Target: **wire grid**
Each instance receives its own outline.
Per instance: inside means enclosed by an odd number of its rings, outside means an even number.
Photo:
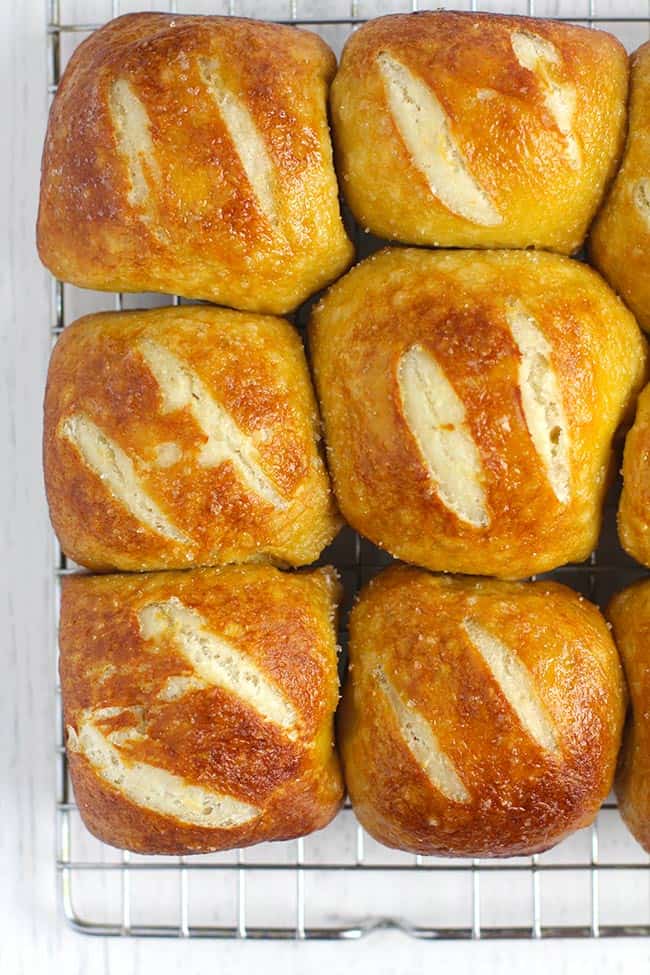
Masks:
[[[381,847],[358,826],[348,803],[327,830],[289,843],[263,844],[247,851],[184,857],[144,857],[114,850],[94,839],[83,827],[74,800],[66,762],[60,692],[57,678],[57,864],[60,901],[66,921],[77,931],[93,935],[225,939],[357,939],[375,929],[391,927],[421,939],[544,938],[650,935],[650,860],[625,831],[611,796],[594,824],[545,854],[503,861],[453,860],[402,853]],[[619,548],[614,527],[618,484],[606,506],[605,528],[598,549],[585,564],[566,566],[550,574],[604,606],[613,592],[644,574]],[[345,585],[344,619],[355,591],[391,559],[347,528],[321,558],[338,566]],[[363,0],[350,0],[347,17],[301,17],[297,1],[270,0],[273,9],[255,13],[278,22],[310,26],[340,48],[347,35],[367,18],[359,14]],[[608,27],[633,46],[646,38],[650,23],[650,4],[638,3],[643,12],[599,16],[594,0],[582,4],[557,4],[558,19]],[[53,97],[63,68],[62,39],[70,35],[76,41],[100,25],[91,19],[62,20],[62,0],[48,0],[48,94]],[[107,298],[52,281],[52,343],[65,327],[95,299],[105,309]],[[54,542],[55,617],[52,627],[53,656],[56,660],[60,579],[76,570]],[[177,297],[115,295],[108,299],[114,309],[182,300]],[[361,257],[383,243],[361,232],[345,215]],[[509,12],[542,14],[542,0],[509,5]],[[296,314],[297,325],[305,325],[309,305]],[[118,16],[121,5],[113,0],[105,16]],[[226,0],[228,14],[238,14],[237,0]],[[92,0],[80,0],[75,6],[94,11]],[[175,14],[180,3],[170,0],[166,10]],[[470,0],[464,9],[480,10],[480,2]],[[383,7],[365,14],[392,12]]]

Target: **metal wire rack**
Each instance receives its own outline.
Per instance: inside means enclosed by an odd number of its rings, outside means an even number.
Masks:
[[[261,845],[245,852],[183,857],[144,857],[114,850],[94,839],[83,827],[74,800],[66,763],[61,710],[58,705],[56,734],[57,776],[57,865],[60,900],[65,918],[76,931],[94,935],[226,939],[357,939],[378,928],[392,927],[422,939],[541,938],[650,935],[650,860],[625,831],[613,800],[608,800],[595,823],[546,854],[504,861],[454,860],[410,855],[383,848],[362,831],[348,805],[325,831],[292,842]],[[371,15],[417,8],[417,0],[405,7],[404,0],[322,0],[318,17],[319,0],[261,0],[223,0],[224,8],[198,0],[161,1],[153,6],[174,13],[218,12],[260,17],[316,29],[339,52],[348,34]],[[647,38],[650,26],[650,5],[643,0],[600,0],[598,13],[595,0],[517,0],[499,3],[468,1],[448,5],[458,8],[544,15],[605,28],[618,35],[631,50]],[[147,6],[147,1],[47,0],[48,94],[52,98],[69,55],[82,38],[111,16]],[[586,564],[565,567],[551,574],[604,606],[611,594],[643,573],[619,549],[614,525],[615,491],[608,504],[605,530],[598,549]],[[171,296],[97,294],[52,281],[52,342],[70,321],[89,311],[180,302]],[[372,545],[346,529],[322,558],[340,567],[348,606],[356,590],[389,559]],[[55,618],[52,625],[52,658],[57,656],[58,591],[61,577],[76,570],[54,543]],[[349,223],[362,256],[380,245]],[[307,308],[297,314],[297,324],[304,324]]]

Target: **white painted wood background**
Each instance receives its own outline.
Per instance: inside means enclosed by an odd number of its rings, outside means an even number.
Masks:
[[[34,245],[40,151],[46,116],[45,0],[0,0],[1,78],[4,110],[0,162],[1,214],[7,227],[0,244],[0,525],[0,645],[2,652],[0,678],[0,975],[46,975],[60,971],[70,975],[203,974],[213,965],[221,972],[335,972],[350,967],[359,975],[434,970],[459,974],[478,971],[487,975],[512,971],[571,973],[580,971],[636,974],[650,970],[650,942],[632,941],[514,943],[417,943],[393,933],[378,933],[361,942],[342,944],[271,944],[88,939],[66,930],[56,911],[54,857],[54,665],[48,643],[52,616],[49,530],[42,488],[40,464],[41,398],[49,350],[49,278],[37,261]],[[645,0],[598,0],[598,13],[618,15],[648,13]],[[221,3],[199,0],[183,8],[221,13]],[[536,12],[568,11],[567,3],[537,1]],[[630,48],[646,39],[632,29],[625,36]],[[107,17],[111,4],[97,0],[98,20]],[[360,13],[369,12],[371,0],[360,0]],[[259,12],[259,3],[249,0],[247,13]],[[507,10],[502,2],[482,6]],[[129,9],[154,5],[143,2]]]

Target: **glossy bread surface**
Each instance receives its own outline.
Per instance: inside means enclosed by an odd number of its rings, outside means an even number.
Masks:
[[[123,16],[94,32],[75,52],[61,82],[51,112],[44,152],[38,232],[40,258],[57,277],[82,287],[113,291],[157,291],[204,299],[242,309],[276,313],[288,312],[347,268],[354,252],[341,223],[326,111],[327,90],[337,65],[333,53],[317,35],[295,28],[229,17],[200,17],[143,13]]]
[[[623,462],[623,487],[620,499],[618,514],[618,530],[621,543],[624,549],[641,564],[650,567],[650,386],[646,386],[638,400],[634,423],[626,437]]]
[[[433,576],[421,570],[403,566],[383,571],[362,591],[350,623],[350,667],[339,718],[338,739],[348,788],[356,815],[374,838],[389,846],[428,855],[497,857],[527,855],[546,849],[592,821],[611,787],[624,717],[624,684],[618,656],[606,624],[595,607],[569,589],[551,582],[517,583]]]
[[[580,246],[620,155],[624,137],[627,65],[624,47],[610,34],[547,20],[440,11],[380,17],[361,26],[347,41],[330,95],[339,173],[346,199],[360,224],[380,236],[414,244],[469,247],[540,247],[570,254]]]
[[[71,577],[64,581],[61,610],[60,665],[68,757],[77,802],[87,828],[103,842],[142,853],[179,854],[241,847],[260,841],[293,838],[328,824],[342,801],[342,783],[333,741],[333,717],[338,699],[335,624],[338,584],[333,569],[322,569],[302,574],[285,574],[269,566],[239,566],[180,573],[164,573],[135,576]]]
[[[623,743],[615,785],[620,813],[631,832],[646,851],[650,853],[650,580],[643,580],[618,593],[610,603],[607,614],[613,625],[614,635],[621,655],[629,692],[630,706],[624,732]]]
[[[646,345],[632,316],[593,270],[566,258],[544,253],[384,250],[361,263],[329,290],[314,312],[310,328],[310,342],[335,492],[344,516],[353,527],[398,558],[436,570],[519,578],[587,557],[596,543],[612,461],[611,441],[642,380]]]
[[[634,313],[640,325],[646,330],[650,330],[650,277],[647,272],[650,259],[650,43],[645,43],[631,57],[629,114],[627,140],[622,163],[610,192],[591,232],[590,251],[592,260]]]
[[[318,444],[320,433],[318,413],[299,334],[286,320],[200,306],[183,306],[139,312],[105,313],[87,317],[66,328],[53,351],[45,400],[44,459],[47,492],[53,524],[65,553],[79,563],[94,569],[142,570],[265,560],[298,565],[313,562],[338,530],[339,520]]]

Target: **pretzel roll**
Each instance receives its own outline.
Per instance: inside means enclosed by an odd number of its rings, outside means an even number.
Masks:
[[[353,527],[398,558],[435,570],[519,578],[587,557],[596,543],[611,465],[613,435],[630,406],[644,376],[645,342],[632,316],[593,270],[566,258],[542,252],[385,250],[363,262],[332,287],[313,313],[310,334],[315,377],[321,404],[334,487],[343,514]]]
[[[139,312],[89,315],[64,330],[51,358],[45,402],[44,449],[45,479],[52,521],[65,553],[77,562],[94,569],[146,570],[265,560],[294,565],[312,563],[338,530],[339,520],[318,444],[320,423],[302,345],[297,332],[286,320],[200,306],[182,306]]]
[[[113,291],[149,291],[173,293],[254,311],[286,313],[341,273],[352,261],[353,249],[341,222],[327,117],[327,92],[337,64],[333,53],[317,35],[296,28],[231,17],[141,13],[122,16],[98,30],[77,48],[67,67],[53,103],[43,155],[38,244],[42,262],[59,278],[82,287]]]
[[[627,139],[622,164],[609,194],[591,232],[590,255],[593,262],[634,313],[643,329],[650,330],[650,276],[647,271],[650,260],[650,41],[638,48],[631,59],[629,117]]]
[[[70,577],[64,580],[61,609],[60,668],[69,766],[79,811],[89,831],[106,843],[141,853],[178,855],[239,847],[266,840],[295,838],[328,824],[341,804],[342,783],[333,741],[333,716],[339,698],[334,624],[339,586],[333,569],[290,575],[268,566],[242,566],[136,576]]]
[[[333,127],[343,190],[357,221],[377,235],[408,243],[460,247],[539,247],[570,254],[579,247],[615,169],[622,147],[626,122],[627,60],[623,46],[610,34],[542,19],[440,11],[381,17],[364,24],[348,39],[331,92]]]
[[[618,512],[618,531],[621,544],[627,553],[643,565],[650,566],[650,386],[646,386],[638,399],[635,419],[632,427],[626,436],[623,460],[623,483]]]
[[[620,813],[627,826],[646,852],[650,852],[650,580],[645,579],[616,594],[606,611],[613,625],[614,635],[621,655],[630,695],[630,707],[623,737],[623,744],[615,786]]]
[[[624,717],[624,683],[617,652],[603,618],[595,607],[569,589],[554,583],[517,583],[433,576],[421,570],[403,566],[385,570],[364,589],[352,614],[350,632],[350,669],[344,692],[338,737],[347,785],[357,818],[373,837],[384,844],[420,854],[469,857],[526,856],[547,849],[577,829],[592,822],[611,787]]]

